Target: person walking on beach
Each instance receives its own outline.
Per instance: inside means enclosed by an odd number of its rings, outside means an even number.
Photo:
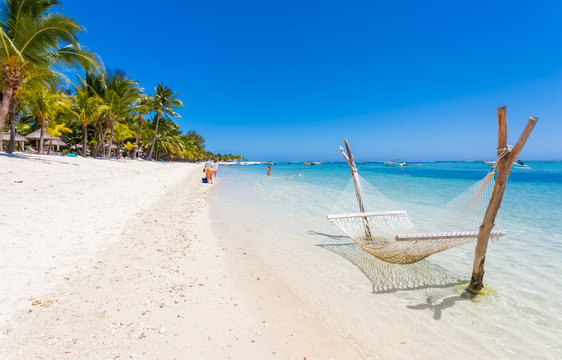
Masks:
[[[214,160],[213,166],[211,167],[213,167],[215,179],[216,179],[219,167],[219,164],[217,160]]]
[[[212,184],[213,182],[212,177],[214,173],[215,177],[216,179],[216,171],[213,167],[213,165],[210,159],[209,159],[204,163],[204,167],[203,172],[208,183]]]
[[[267,175],[270,176],[271,176],[271,166],[268,166]]]
[[[216,179],[216,172],[214,168],[212,167],[208,167],[204,169],[206,177],[208,183],[213,184],[213,173],[215,176]]]

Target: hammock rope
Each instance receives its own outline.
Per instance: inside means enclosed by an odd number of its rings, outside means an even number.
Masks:
[[[357,173],[351,179],[328,218],[331,222],[337,226],[365,251],[386,262],[397,264],[410,264],[421,260],[433,254],[461,245],[476,241],[479,228],[494,187],[496,171],[494,167],[486,176],[449,202],[435,213],[417,225],[412,222],[405,211]],[[490,238],[496,239],[504,235],[506,231],[496,230],[490,234]],[[359,209],[358,200],[359,196],[362,200],[363,209]],[[356,195],[359,190],[360,196]]]

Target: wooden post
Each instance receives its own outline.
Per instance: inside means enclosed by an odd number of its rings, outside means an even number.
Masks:
[[[343,148],[340,145],[340,151],[346,160],[350,167],[353,181],[360,212],[363,213],[365,212],[364,206],[361,193],[361,186],[356,166],[353,155],[350,149],[347,139],[344,139],[344,143],[347,151],[347,155]],[[365,237],[367,242],[371,241],[372,237],[367,217],[364,217],[363,219],[365,230]]]
[[[515,146],[511,149],[507,147],[507,123],[506,106],[497,108],[498,128],[498,142],[496,166],[496,180],[492,194],[482,223],[479,230],[475,252],[471,281],[467,291],[473,294],[478,294],[483,287],[484,265],[489,236],[494,226],[495,219],[500,207],[507,183],[511,168],[525,144],[539,118],[531,117],[528,121],[524,129]]]

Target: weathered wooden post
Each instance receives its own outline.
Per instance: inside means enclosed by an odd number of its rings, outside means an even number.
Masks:
[[[346,160],[350,167],[355,189],[357,199],[359,206],[360,212],[363,213],[365,212],[364,206],[361,193],[361,186],[356,166],[353,155],[350,149],[347,139],[344,139],[344,143],[347,151],[347,156],[344,149],[340,145],[340,151]],[[367,216],[363,218],[365,230],[365,237],[367,242],[370,242],[372,239],[371,231],[369,225]]]
[[[528,121],[525,128],[513,149],[507,145],[507,121],[506,106],[497,108],[498,128],[498,136],[497,159],[495,164],[496,170],[496,180],[490,200],[481,225],[479,230],[475,252],[471,281],[467,291],[473,294],[478,294],[483,287],[484,265],[488,242],[490,234],[494,226],[495,219],[500,207],[507,183],[511,168],[525,144],[533,129],[538,119],[537,117],[531,117]]]

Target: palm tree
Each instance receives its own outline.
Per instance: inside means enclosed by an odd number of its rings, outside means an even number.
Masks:
[[[133,160],[136,159],[139,147],[141,130],[143,124],[145,120],[144,116],[152,111],[150,106],[151,98],[149,95],[141,95],[137,100],[135,105],[132,110],[133,114],[131,120],[135,121],[137,130],[136,131],[135,146],[128,151],[133,150],[133,152],[131,157]]]
[[[50,142],[49,147],[48,154],[50,154],[52,150],[52,140],[54,136],[61,136],[63,132],[70,133],[72,133],[72,130],[65,126],[65,124],[57,124],[54,120],[48,122],[45,128],[46,132],[49,134],[50,138]]]
[[[155,89],[155,93],[151,102],[151,110],[155,112],[155,125],[152,143],[146,159],[151,161],[157,136],[160,117],[163,117],[170,120],[174,117],[180,117],[180,115],[174,112],[175,109],[183,106],[183,104],[178,98],[177,100],[178,95],[176,91],[174,91],[160,83]]]
[[[58,0],[5,0],[0,9],[0,60],[3,90],[0,108],[0,129],[2,129],[9,113],[13,99],[26,76],[32,73],[48,73],[53,66],[62,65],[93,67],[97,68],[99,62],[96,56],[81,49],[76,37],[82,30],[81,26],[72,19],[61,14],[54,13],[52,8],[61,4]]]
[[[89,90],[91,96],[97,96],[105,100],[105,95],[107,88],[107,77],[106,73],[99,73],[85,72],[85,78],[81,82],[81,87]],[[104,121],[107,108],[98,115],[96,120],[95,135],[97,144],[92,155],[93,157],[97,157],[104,144],[107,133],[103,132],[105,128]]]
[[[69,112],[71,117],[79,121],[82,127],[82,156],[86,158],[87,152],[87,126],[98,119],[101,113],[106,110],[106,106],[103,103],[103,99],[86,87],[76,88],[76,95],[70,97],[70,101]]]
[[[40,128],[40,136],[38,152],[39,154],[43,153],[45,128],[48,120],[54,120],[60,112],[67,108],[67,99],[65,95],[57,89],[38,83],[34,88],[26,88],[22,95],[24,102],[24,112],[30,117],[32,117]]]
[[[133,104],[137,101],[141,94],[142,90],[137,83],[129,79],[123,74],[116,73],[109,77],[108,77],[107,89],[104,98],[107,109],[106,111],[107,123],[103,138],[107,135],[108,131],[110,134],[107,146],[111,155],[111,147],[113,143],[114,131],[114,125],[117,118],[124,118],[130,115]]]
[[[125,140],[132,138],[136,134],[125,124],[123,124],[119,122],[116,122],[114,126],[114,131],[115,139],[117,143],[117,150],[116,148],[117,154],[116,158],[120,158],[121,148]]]

